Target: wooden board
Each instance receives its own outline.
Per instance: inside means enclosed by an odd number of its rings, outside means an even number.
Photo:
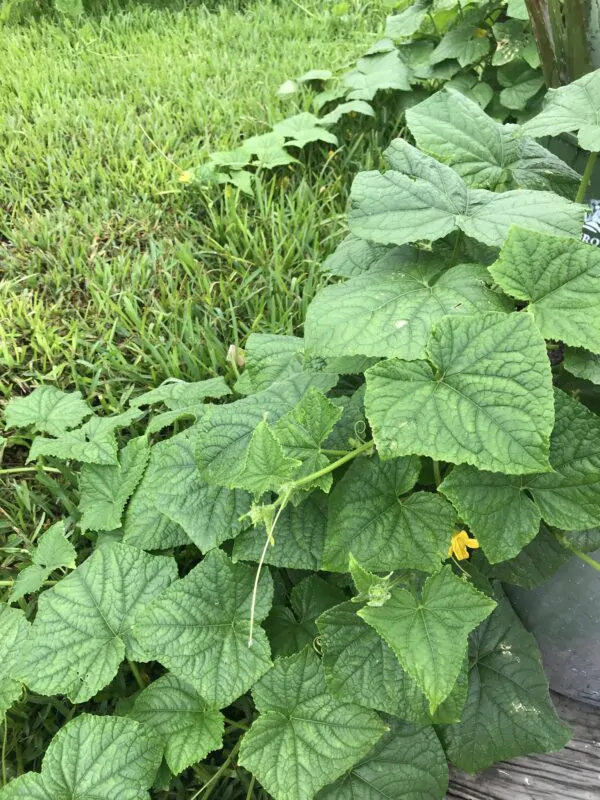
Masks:
[[[553,699],[559,715],[573,730],[573,740],[559,753],[521,758],[499,764],[474,776],[453,770],[447,800],[600,800],[600,710],[554,694]]]

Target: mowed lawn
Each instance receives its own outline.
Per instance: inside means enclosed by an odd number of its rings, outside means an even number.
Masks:
[[[44,21],[0,30],[0,295],[0,397],[49,380],[118,405],[128,387],[153,385],[170,376],[198,379],[225,369],[228,344],[242,341],[249,330],[296,331],[319,280],[318,265],[340,237],[350,178],[369,154],[351,141],[339,154],[312,151],[302,163],[264,176],[254,201],[239,196],[237,191],[191,191],[178,182],[179,173],[199,164],[211,150],[230,148],[243,136],[265,131],[268,124],[309,106],[310,94],[278,99],[279,84],[314,67],[339,68],[352,63],[382,32],[387,2],[350,2],[344,14],[329,0],[249,2],[241,13],[225,1],[215,13],[201,6],[180,11],[134,6],[129,10],[90,18],[79,24]]]

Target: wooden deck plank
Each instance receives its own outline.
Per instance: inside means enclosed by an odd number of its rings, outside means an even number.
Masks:
[[[570,743],[559,753],[527,757],[501,763],[475,776],[471,776],[453,769],[447,800],[600,800],[600,708],[596,708],[553,694],[553,699],[559,715],[572,729],[573,737]]]

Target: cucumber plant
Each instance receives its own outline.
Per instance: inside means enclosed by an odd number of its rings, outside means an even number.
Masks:
[[[580,241],[586,182],[528,135],[546,134],[549,126],[579,132],[583,143],[596,142],[587,104],[577,82],[553,95],[545,110],[523,128],[498,123],[464,95],[446,89],[412,108],[406,118],[417,147],[397,138],[385,153],[389,169],[358,174],[352,190],[348,237],[323,266],[338,281],[321,290],[309,308],[303,337],[250,335],[245,352],[235,354],[240,376],[232,388],[220,377],[198,383],[169,382],[134,399],[126,412],[100,417],[78,396],[45,385],[7,405],[6,425],[34,432],[27,470],[54,471],[79,463],[79,509],[43,534],[27,568],[2,582],[7,594],[0,608],[0,712],[9,714],[37,695],[53,697],[68,711],[38,770],[10,767],[1,800],[90,796],[112,799],[184,796],[186,781],[201,781],[206,794],[235,774],[246,796],[292,800],[414,797],[441,800],[448,786],[448,761],[471,773],[513,756],[560,749],[570,737],[553,708],[537,648],[502,592],[502,582],[534,587],[574,554],[600,568],[588,554],[600,545],[600,424],[597,362],[600,351],[600,250]]]

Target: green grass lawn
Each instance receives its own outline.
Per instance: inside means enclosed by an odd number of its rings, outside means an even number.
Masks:
[[[218,189],[206,194],[184,188],[178,181],[179,172],[199,164],[211,150],[230,148],[243,136],[265,131],[269,123],[295,112],[311,98],[279,99],[276,92],[282,81],[313,67],[340,67],[355,60],[383,29],[386,1],[350,3],[350,12],[340,17],[329,0],[260,1],[238,13],[226,2],[213,14],[201,6],[179,11],[137,7],[115,14],[90,18],[80,25],[45,22],[0,30],[0,148],[0,396],[46,380],[116,402],[127,387],[155,384],[169,376],[197,379],[225,369],[227,348],[252,330],[295,331],[319,281],[318,264],[339,238],[351,175],[370,159],[368,142],[354,141],[336,155],[312,151],[306,163],[265,177],[254,201]]]

